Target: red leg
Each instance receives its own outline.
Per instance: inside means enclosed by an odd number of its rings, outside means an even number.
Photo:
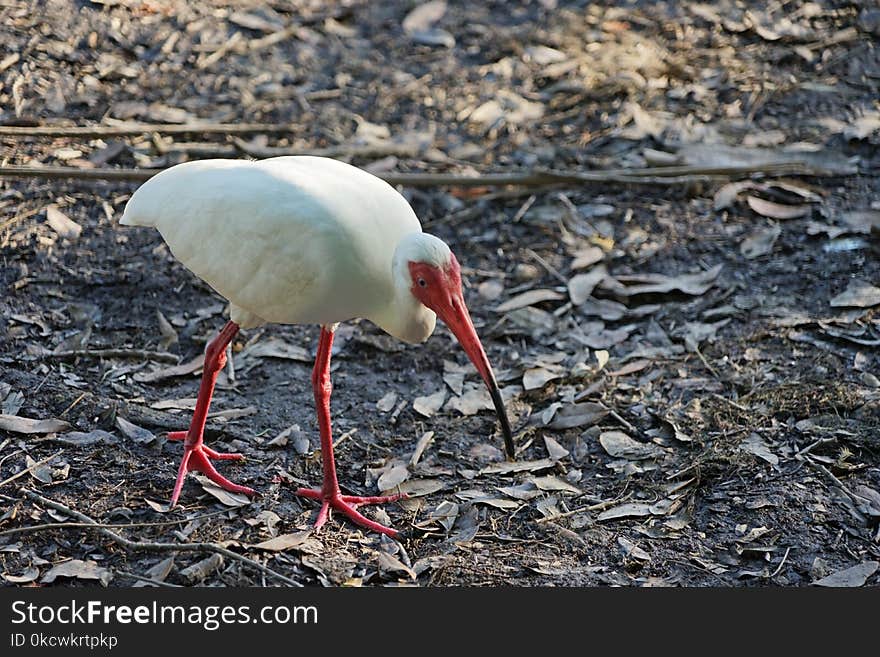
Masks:
[[[171,499],[171,508],[177,503],[187,471],[197,471],[205,475],[216,484],[228,491],[252,495],[256,493],[253,489],[235,484],[224,477],[211,464],[210,459],[221,460],[239,460],[244,457],[240,454],[225,454],[217,452],[203,445],[203,434],[207,416],[217,377],[226,363],[225,349],[239,331],[239,326],[230,320],[224,327],[216,338],[209,343],[206,350],[205,360],[199,394],[189,430],[185,432],[169,432],[168,436],[169,440],[182,440],[184,444],[184,452]]]
[[[357,511],[357,507],[367,504],[381,504],[402,499],[406,495],[398,495],[366,497],[342,495],[338,485],[333,448],[330,414],[330,398],[332,387],[330,376],[330,358],[334,331],[322,326],[312,380],[320,434],[323,469],[323,482],[321,490],[299,488],[295,494],[322,502],[315,525],[316,530],[326,523],[331,508],[335,509],[362,527],[394,537],[399,533],[395,530],[384,526],[365,517]]]

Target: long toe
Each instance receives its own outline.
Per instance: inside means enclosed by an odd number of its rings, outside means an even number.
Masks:
[[[216,470],[210,460],[216,458],[223,460],[242,458],[239,454],[219,454],[201,445],[186,449],[180,466],[172,497],[171,506],[175,505],[180,494],[185,476],[187,472],[196,471],[204,475],[221,488],[230,492],[245,494],[251,496],[256,495],[256,491],[249,487],[239,485],[227,479]]]
[[[385,534],[391,537],[398,537],[397,531],[365,517],[357,510],[357,506],[373,504],[383,504],[405,498],[405,494],[368,497],[342,495],[338,493],[326,495],[322,490],[299,488],[295,495],[321,501],[322,505],[314,529],[319,529],[327,520],[328,506],[343,514],[360,526],[370,530]]]

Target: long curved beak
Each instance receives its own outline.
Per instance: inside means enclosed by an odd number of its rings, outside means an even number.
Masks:
[[[479,373],[488,389],[500,423],[504,440],[505,449],[508,459],[513,460],[515,456],[515,451],[510,424],[498,384],[484,349],[478,337],[462,295],[459,290],[450,292],[451,303],[447,306],[437,310],[438,314],[451,330]]]

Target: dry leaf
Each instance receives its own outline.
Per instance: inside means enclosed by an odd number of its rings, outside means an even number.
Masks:
[[[782,230],[780,224],[773,224],[772,226],[759,228],[743,240],[740,246],[740,252],[748,259],[753,259],[767,254],[771,252],[776,241],[781,234]]]
[[[525,292],[514,297],[494,308],[495,312],[503,313],[534,305],[541,302],[548,301],[557,301],[565,298],[559,293],[550,289],[536,289]]]
[[[411,476],[406,464],[399,461],[392,461],[392,463],[379,478],[377,482],[377,486],[380,491],[387,491],[395,489]]]
[[[573,304],[577,306],[584,303],[590,296],[595,288],[607,275],[607,268],[603,265],[598,265],[588,273],[576,275],[569,280],[568,285],[569,296]]]
[[[197,479],[205,491],[213,496],[223,504],[230,507],[237,507],[244,506],[250,503],[250,499],[247,495],[240,493],[234,493],[223,489],[219,487],[205,477],[197,476]]]
[[[144,576],[163,583],[173,569],[174,566],[175,556],[171,556],[154,565],[145,572]],[[135,588],[157,585],[140,580],[131,585]]]
[[[778,464],[779,460],[778,456],[772,452],[764,439],[758,433],[752,433],[739,444],[739,449],[752,454],[758,457],[774,466]]]
[[[746,200],[750,208],[757,213],[763,216],[775,219],[783,220],[803,217],[811,213],[812,209],[811,205],[792,205],[782,204],[766,200],[755,196],[749,195]]]
[[[14,575],[7,573],[3,573],[3,577],[9,584],[26,584],[35,581],[39,575],[39,569],[35,567],[31,567],[19,575]]]
[[[75,559],[57,565],[52,568],[44,575],[40,581],[47,584],[54,582],[57,577],[69,577],[88,580],[99,580],[103,586],[107,586],[113,578],[113,573],[109,570],[99,566],[94,562]]]
[[[250,547],[257,549],[275,552],[286,551],[299,546],[312,534],[311,530],[298,531],[300,532],[284,534],[251,546]]]
[[[869,577],[875,573],[880,567],[880,562],[869,560],[846,569],[835,572],[814,582],[814,585],[826,587],[860,587],[864,585]]]
[[[652,443],[643,443],[635,440],[623,432],[619,431],[607,431],[600,434],[599,441],[601,445],[610,456],[634,460],[652,459],[662,457],[665,452],[662,448]]]
[[[81,226],[61,212],[56,205],[53,204],[46,207],[46,212],[47,222],[50,226],[60,237],[74,240],[79,237],[82,230]]]
[[[880,288],[874,286],[862,280],[852,279],[845,290],[830,300],[831,307],[852,307],[867,308],[880,304]]]
[[[11,415],[0,414],[0,430],[16,433],[25,434],[42,434],[64,432],[72,428],[70,424],[62,420],[57,419],[37,420]]]
[[[629,503],[613,507],[599,514],[596,520],[601,521],[635,517],[644,517],[653,515],[652,505],[644,503]]]
[[[583,402],[565,406],[558,410],[549,426],[551,429],[560,430],[591,425],[595,424],[608,415],[609,411],[606,407],[599,403],[593,402]]]
[[[397,392],[392,391],[385,394],[376,404],[377,409],[381,412],[387,412],[391,410],[395,407],[398,397]]]
[[[530,477],[529,480],[539,489],[543,491],[551,491],[568,492],[581,495],[582,491],[580,489],[554,475],[548,475],[541,477]]]
[[[714,283],[723,266],[721,263],[711,269],[693,274],[683,274],[676,276],[668,276],[660,274],[648,274],[624,276],[618,276],[616,281],[641,283],[633,286],[620,285],[613,288],[613,293],[625,296],[632,296],[642,294],[668,293],[676,290],[686,294],[697,296],[704,294]]]
[[[215,553],[199,561],[180,571],[180,575],[191,584],[203,581],[207,577],[222,566],[224,561],[222,554]]]
[[[544,443],[548,453],[549,458],[555,461],[560,461],[569,455],[569,451],[563,447],[553,438],[545,434],[543,437]]]
[[[413,402],[413,407],[416,412],[425,417],[430,418],[441,408],[446,398],[446,390],[441,390],[431,395],[417,397]]]
[[[205,356],[202,354],[187,362],[172,366],[160,368],[147,373],[139,372],[133,375],[134,380],[143,383],[150,383],[174,377],[190,375],[203,368]]]
[[[155,440],[156,436],[150,431],[144,428],[138,426],[130,422],[122,416],[117,414],[115,420],[116,425],[123,435],[137,443],[143,445],[148,444]]]
[[[313,359],[307,350],[299,346],[291,344],[277,337],[268,337],[248,346],[237,356],[236,363],[237,364],[238,359],[255,358],[276,358],[311,363]]]
[[[503,462],[493,463],[480,470],[480,474],[506,474],[518,472],[531,472],[550,468],[554,466],[556,462],[550,459],[540,459],[538,460],[529,461]]]

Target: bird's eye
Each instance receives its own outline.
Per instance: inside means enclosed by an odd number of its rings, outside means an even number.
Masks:
[[[418,281],[417,280],[419,286],[423,288],[426,287],[427,287],[427,283],[424,278],[419,278]]]

